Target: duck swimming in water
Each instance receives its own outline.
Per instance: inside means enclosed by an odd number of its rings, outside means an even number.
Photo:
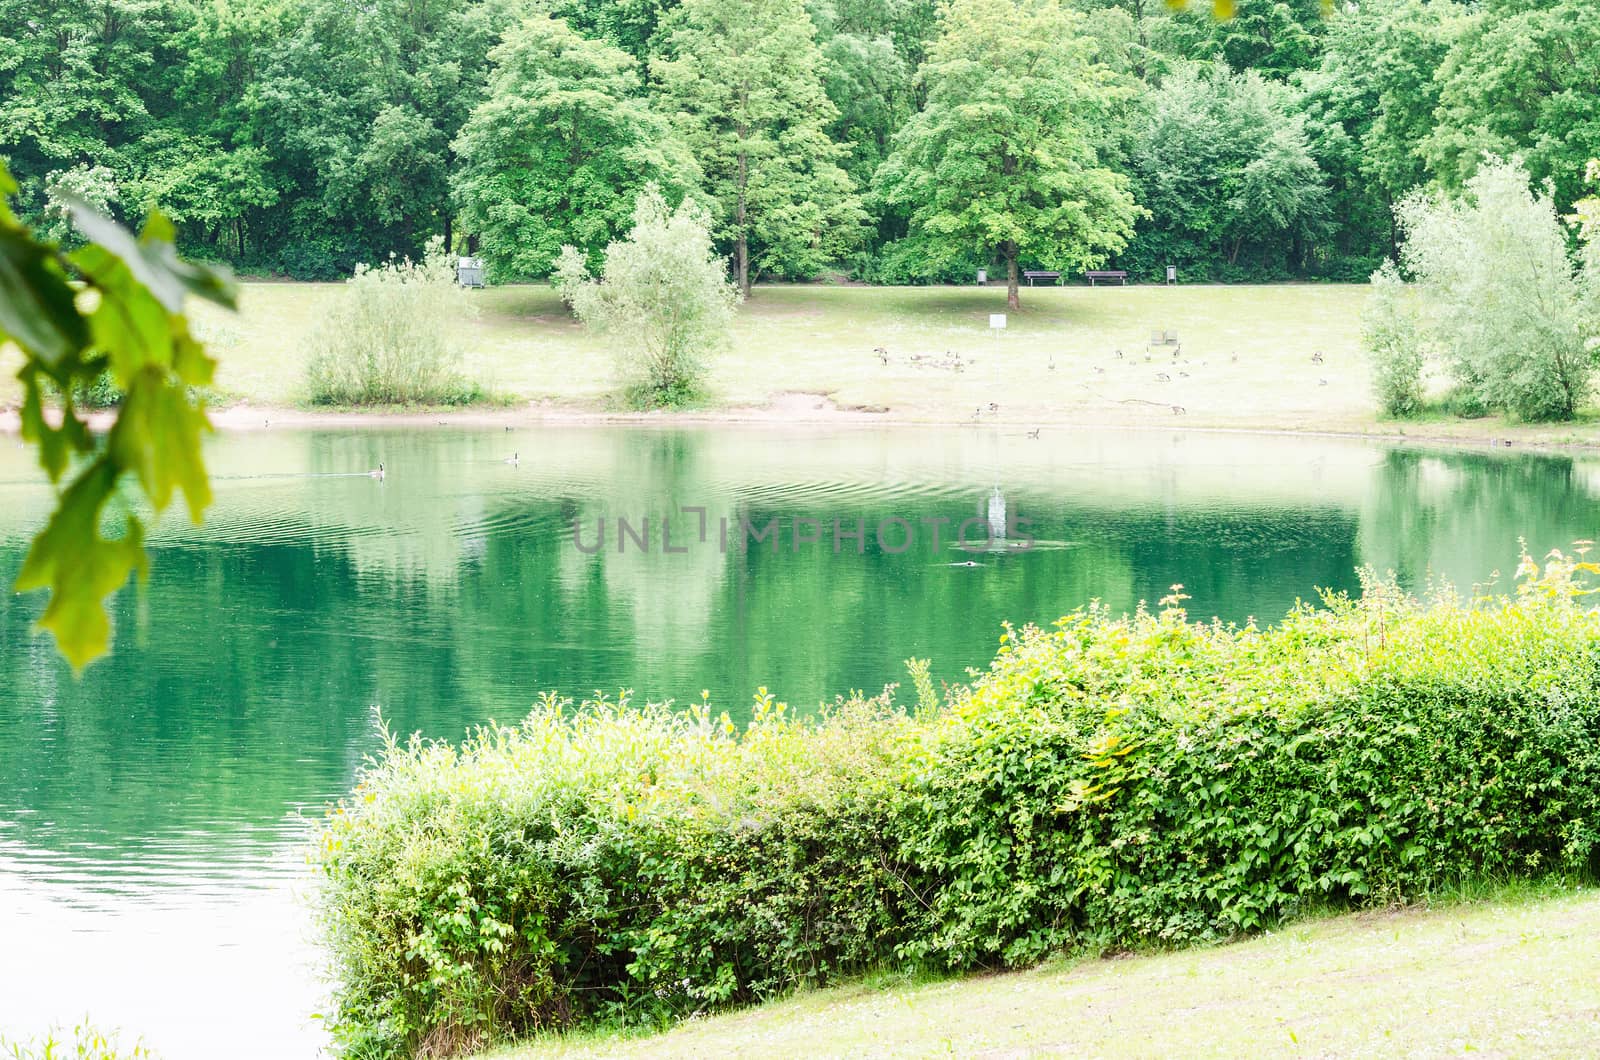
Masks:
[[[513,466],[519,466],[519,453],[514,453],[511,457],[505,459],[503,463]]]
[[[384,480],[386,476],[384,463],[380,462],[375,470],[368,472],[369,477],[380,480]]]

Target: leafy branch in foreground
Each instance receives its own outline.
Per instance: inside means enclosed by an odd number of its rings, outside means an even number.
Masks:
[[[185,294],[194,294],[233,309],[236,290],[226,274],[178,260],[171,223],[153,211],[138,238],[73,198],[66,200],[72,219],[89,244],[70,253],[37,237],[16,218],[7,201],[18,187],[0,162],[0,341],[11,340],[23,353],[21,425],[24,441],[37,446],[41,465],[58,491],[56,509],[32,542],[15,584],[17,592],[48,588],[51,599],[39,622],[77,670],[107,651],[112,627],[103,600],[145,567],[142,520],[118,489],[130,474],[157,513],[182,489],[192,518],[198,523],[212,497],[201,455],[201,434],[210,429],[203,403],[190,390],[210,383],[215,363],[191,335],[182,311]],[[108,372],[125,396],[105,438],[96,438],[73,395]],[[113,497],[122,507],[122,534],[115,538],[102,534]],[[61,395],[60,417],[46,414],[45,396],[52,389]]]

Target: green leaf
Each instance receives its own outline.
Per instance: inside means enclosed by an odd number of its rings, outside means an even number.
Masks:
[[[109,456],[104,454],[86,468],[62,495],[58,506],[44,530],[34,540],[15,583],[18,592],[48,587],[51,599],[38,624],[54,634],[58,648],[77,672],[107,651],[112,624],[102,601],[125,583],[131,571],[145,569],[142,527],[136,516],[128,515],[123,537],[111,541],[100,534],[101,515],[105,504],[115,491],[119,471]]]
[[[229,308],[236,308],[236,289],[229,274],[224,271],[182,261],[177,255],[173,240],[175,233],[170,223],[158,212],[152,211],[142,237],[136,240],[125,228],[98,213],[83,201],[71,196],[64,196],[76,226],[91,242],[125,262],[136,280],[172,314],[181,313],[184,294],[191,293]]]
[[[31,239],[25,230],[11,224],[0,224],[0,335],[11,339],[50,368],[83,348],[88,342],[88,331],[76,309],[73,290],[58,268],[49,249]]]
[[[175,487],[184,491],[192,519],[198,523],[212,498],[201,452],[201,436],[211,429],[202,406],[190,399],[184,386],[172,380],[165,371],[150,366],[131,379],[117,421],[110,433],[109,452],[120,467],[136,474],[147,496],[158,512],[170,503]]]

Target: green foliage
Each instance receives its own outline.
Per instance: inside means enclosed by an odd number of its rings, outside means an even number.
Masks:
[[[445,1054],[603,1014],[640,1019],[687,1013],[865,964],[895,940],[885,907],[891,882],[881,866],[893,844],[889,803],[872,795],[888,790],[903,720],[881,702],[845,705],[818,721],[798,722],[764,695],[744,734],[702,705],[682,714],[599,700],[578,707],[549,696],[519,727],[482,729],[458,748],[415,740],[391,747],[332,818],[322,840],[323,916],[343,986],[333,1029],[352,1055]]]
[[[1529,190],[1529,177],[1520,162],[1488,158],[1469,182],[1461,199],[1418,193],[1407,198],[1396,211],[1405,236],[1402,260],[1424,289],[1434,330],[1446,351],[1455,379],[1466,400],[1528,420],[1570,419],[1587,398],[1592,384],[1594,319],[1586,310],[1585,281],[1576,273],[1568,252],[1568,235],[1548,194]]]
[[[1394,417],[1410,416],[1419,410],[1424,397],[1423,370],[1425,362],[1423,333],[1417,310],[1393,262],[1386,262],[1371,277],[1372,292],[1363,314],[1362,342],[1371,361],[1374,393],[1384,414]]]
[[[822,56],[802,0],[685,0],[663,56],[651,64],[660,107],[671,115],[676,130],[701,166],[719,243],[730,247],[735,279],[745,297],[758,274],[810,278],[858,242],[866,217],[849,177],[839,164],[848,151],[828,138],[826,130],[838,114],[824,90]]]
[[[1596,85],[1600,83],[1600,7],[1586,0],[1520,0],[1486,7],[1462,24],[1461,33],[1436,76],[1440,94],[1429,133],[1419,146],[1432,171],[1447,188],[1464,189],[1486,155],[1521,158],[1534,181],[1550,181],[1557,206],[1564,210],[1577,198],[1585,161],[1600,152],[1600,109],[1596,102]]]
[[[1080,18],[1053,0],[955,0],[941,11],[941,29],[919,74],[928,102],[895,136],[893,153],[876,174],[874,189],[887,206],[907,212],[912,236],[925,245],[930,262],[946,261],[977,250],[998,255],[1008,268],[1008,303],[1018,305],[1017,273],[1024,260],[1065,272],[1092,266],[1127,243],[1137,212],[1125,178],[1102,165],[1089,132],[1096,118],[1105,115],[1119,95],[1108,71],[1089,61],[1090,41],[1079,33]]]
[[[312,337],[307,369],[309,391],[312,403],[343,405],[470,404],[482,394],[461,372],[462,355],[452,335],[465,310],[462,294],[455,281],[453,259],[436,239],[422,260],[394,259],[375,267],[358,265],[343,294]]]
[[[46,202],[44,212],[46,222],[40,234],[52,242],[69,247],[81,244],[81,240],[72,222],[72,213],[75,203],[107,217],[120,196],[114,175],[107,167],[80,165],[50,174],[45,181]]]
[[[563,247],[554,278],[562,296],[584,323],[614,335],[618,359],[640,405],[679,405],[696,396],[708,356],[727,345],[732,316],[739,294],[727,281],[725,262],[714,255],[710,232],[711,220],[705,209],[692,200],[684,200],[676,210],[670,209],[658,188],[649,184],[637,199],[633,227],[626,239],[607,246],[602,276],[591,280],[585,258],[575,247]]]
[[[1583,250],[1583,273],[1591,312],[1597,315],[1595,330],[1600,334],[1600,194],[1593,194],[1575,203],[1571,223],[1575,226],[1580,244]],[[1600,159],[1590,159],[1585,167],[1586,182],[1600,193]]]
[[[231,307],[235,296],[230,280],[218,273],[179,261],[168,221],[153,213],[139,238],[68,197],[64,198],[87,245],[69,254],[38,240],[12,213],[7,200],[17,188],[0,164],[0,339],[10,339],[23,353],[21,422],[24,441],[38,446],[40,462],[52,483],[64,484],[47,525],[35,537],[14,583],[17,592],[48,588],[51,597],[39,624],[52,633],[62,654],[79,670],[108,649],[112,629],[103,601],[144,565],[143,522],[120,487],[129,476],[158,514],[181,488],[192,518],[198,523],[211,497],[200,448],[202,434],[209,429],[203,403],[193,392],[211,381],[214,363],[191,335],[182,312],[184,297],[191,293]],[[119,412],[103,440],[92,435],[74,399],[83,390],[102,386],[107,375],[122,394]],[[46,391],[64,395],[59,419],[45,415]],[[121,509],[122,534],[103,536],[112,509]]]
[[[813,719],[794,720],[763,691],[745,733],[701,703],[688,711],[548,699],[519,727],[482,729],[461,745],[394,741],[329,820],[320,845],[324,923],[342,985],[333,1026],[352,1054],[448,1053],[510,1035],[597,1019],[659,1020],[762,997],[890,961],[953,969],[1029,963],[1061,949],[1185,943],[1263,930],[1309,910],[1403,903],[1474,879],[1589,875],[1600,847],[1600,613],[1584,606],[1596,565],[1555,555],[1544,570],[1525,560],[1516,596],[1465,602],[1444,592],[1419,601],[1370,576],[1362,599],[1329,598],[1326,609],[1299,608],[1270,630],[1188,622],[1177,591],[1156,614],[1079,610],[1050,628],[1009,631],[989,672],[941,708],[912,665],[923,708],[909,715],[885,696],[838,702]]]
[[[1281,0],[1269,3],[1228,0],[1216,0],[1215,5],[1168,3],[1181,11],[1166,23],[1167,46],[1178,53],[1200,60],[1221,60],[1235,70],[1253,70],[1265,76],[1283,78],[1314,66],[1321,52],[1322,39],[1332,19],[1328,18],[1330,4],[1324,0]]]
[[[1220,65],[1201,67],[1185,65],[1174,70],[1148,99],[1148,116],[1130,152],[1137,199],[1150,213],[1128,250],[1128,264],[1145,276],[1161,276],[1167,264],[1177,264],[1187,275],[1217,273],[1253,264],[1258,274],[1280,279],[1304,264],[1294,258],[1325,232],[1329,221],[1325,178],[1312,154],[1295,91],[1251,73],[1235,74]]]
[[[623,50],[578,36],[560,19],[534,18],[513,29],[492,53],[487,97],[473,112],[454,146],[463,166],[456,193],[462,209],[460,223],[477,237],[495,279],[512,280],[547,276],[563,243],[575,245],[591,260],[626,228],[637,191],[652,180],[679,197],[699,179],[694,163],[669,135],[667,124],[640,100],[637,63]]]
[[[204,4],[114,0],[64,7],[52,0],[0,0],[0,146],[21,186],[17,212],[37,228],[49,223],[49,187],[65,183],[130,216],[155,205],[174,223],[184,252],[313,280],[346,277],[358,262],[418,253],[436,235],[455,251],[483,245],[499,276],[542,276],[561,241],[595,252],[626,226],[627,205],[645,180],[710,194],[720,247],[753,276],[804,278],[849,261],[858,275],[925,280],[971,274],[957,259],[994,264],[988,245],[939,254],[905,248],[917,201],[857,198],[893,152],[893,138],[928,100],[934,71],[922,69],[937,32],[937,0],[570,0],[540,6],[528,0],[382,0],[356,5],[330,0]],[[1600,152],[1593,101],[1600,16],[1588,0],[1367,0],[1335,6],[1318,0],[1164,3],[1154,0],[1060,0],[1087,16],[1071,30],[1126,90],[1080,116],[1100,166],[1130,178],[1137,196],[1189,180],[1194,163],[1141,140],[1153,96],[1172,70],[1195,62],[1258,76],[1282,91],[1270,128],[1301,118],[1315,171],[1302,168],[1298,144],[1279,145],[1274,164],[1293,163],[1286,195],[1325,203],[1322,224],[1268,223],[1244,240],[1189,225],[1214,211],[1210,188],[1197,211],[1170,197],[1144,202],[1154,216],[1119,265],[1148,276],[1175,262],[1190,276],[1256,280],[1300,276],[1357,280],[1397,250],[1391,206],[1418,184],[1460,189],[1485,151],[1522,155],[1535,179],[1553,178],[1558,209],[1572,206],[1582,162]],[[510,45],[498,72],[489,54],[528,19],[571,32]],[[673,157],[677,139],[704,171],[700,189],[689,157]],[[1155,158],[1177,167],[1169,180],[1147,166]],[[1105,86],[1098,76],[1080,86],[1087,100]],[[622,54],[652,73],[641,86]]]

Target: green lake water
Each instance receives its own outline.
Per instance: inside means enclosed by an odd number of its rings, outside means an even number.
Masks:
[[[76,680],[32,627],[43,599],[0,593],[0,976],[0,1030],[33,1030],[84,1016],[139,1032],[166,1057],[315,1055],[322,990],[303,906],[305,831],[375,747],[375,709],[396,729],[452,738],[485,720],[516,721],[541,690],[694,700],[704,690],[738,718],[760,685],[801,710],[839,693],[902,681],[907,656],[932,658],[936,680],[957,681],[990,658],[1003,621],[1044,623],[1095,599],[1126,610],[1184,584],[1192,616],[1269,621],[1322,588],[1355,591],[1358,565],[1392,569],[1413,588],[1439,577],[1465,587],[1514,570],[1519,536],[1536,555],[1600,533],[1600,460],[1489,449],[1411,449],[1347,440],[1196,433],[956,430],[586,429],[264,432],[218,437],[209,448],[217,502],[203,529],[170,515],[153,535],[152,580],[116,599],[117,651]],[[13,438],[0,448],[0,581],[9,586],[50,499]],[[948,540],[964,520],[977,541],[998,498],[1013,526],[1005,545],[967,553]],[[778,541],[738,548],[741,527],[777,520]],[[617,520],[635,529],[618,548]]]

